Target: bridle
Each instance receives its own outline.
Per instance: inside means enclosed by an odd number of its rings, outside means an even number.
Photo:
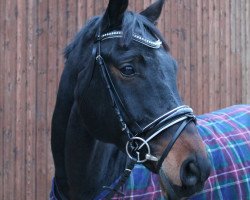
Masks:
[[[128,139],[126,146],[126,150],[127,156],[131,159],[121,178],[119,183],[115,187],[111,189],[111,193],[105,198],[110,199],[114,194],[125,181],[129,177],[130,173],[133,168],[135,163],[144,163],[147,161],[156,162],[156,168],[155,172],[158,173],[161,167],[164,160],[184,129],[191,121],[196,122],[195,117],[191,108],[185,105],[179,106],[169,111],[156,119],[147,125],[143,129],[136,123],[138,122],[133,121],[133,125],[137,127],[137,131],[131,131],[123,117],[125,115],[129,116],[123,103],[114,85],[110,75],[109,71],[105,62],[101,54],[101,43],[104,40],[124,37],[122,31],[114,31],[103,34],[97,33],[97,35],[92,54],[94,54],[101,73],[101,75],[111,100],[111,102],[117,118],[122,132],[126,134]],[[174,135],[163,152],[160,158],[158,158],[151,154],[150,144],[148,143],[160,134],[165,130],[178,123],[181,123]],[[156,37],[157,41],[152,41],[141,36],[137,34],[132,34],[132,40],[138,42],[150,48],[157,49],[161,47],[162,42]]]

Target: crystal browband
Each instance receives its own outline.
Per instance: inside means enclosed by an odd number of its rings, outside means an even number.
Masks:
[[[133,33],[133,40],[145,45],[151,48],[160,48],[160,47],[162,44],[161,40],[157,38],[157,40],[156,41],[152,41],[148,39],[144,38],[141,36],[137,34]],[[111,31],[113,32],[109,32],[101,35],[101,41],[108,39],[117,38],[121,38],[123,36],[123,32],[121,31]]]

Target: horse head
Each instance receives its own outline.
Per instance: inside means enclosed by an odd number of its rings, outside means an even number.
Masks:
[[[93,25],[89,31],[96,31],[84,42],[89,46],[85,50],[89,52],[87,59],[88,67],[83,68],[78,77],[75,94],[84,125],[90,134],[95,138],[106,143],[114,144],[132,159],[143,164],[150,170],[159,174],[163,191],[169,199],[177,199],[189,196],[201,190],[210,173],[210,166],[205,147],[199,135],[195,125],[195,117],[191,108],[183,104],[177,88],[177,75],[178,67],[176,62],[170,54],[167,44],[156,26],[156,22],[160,15],[164,4],[164,0],[158,0],[140,13],[135,13],[127,10],[128,0],[110,0],[104,15],[96,18],[92,21]]]

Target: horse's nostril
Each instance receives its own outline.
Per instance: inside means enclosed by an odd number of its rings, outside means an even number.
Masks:
[[[192,162],[190,162],[188,166],[188,171],[190,175],[194,175],[199,176],[200,173],[198,167]]]
[[[200,171],[199,167],[194,163],[196,162],[191,161],[189,162],[183,163],[181,170],[181,178],[183,185],[188,186],[195,186],[198,182],[200,179]]]

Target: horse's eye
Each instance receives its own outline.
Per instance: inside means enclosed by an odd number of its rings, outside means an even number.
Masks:
[[[121,74],[125,76],[131,76],[135,74],[135,71],[132,65],[126,65],[121,68],[120,69]]]

